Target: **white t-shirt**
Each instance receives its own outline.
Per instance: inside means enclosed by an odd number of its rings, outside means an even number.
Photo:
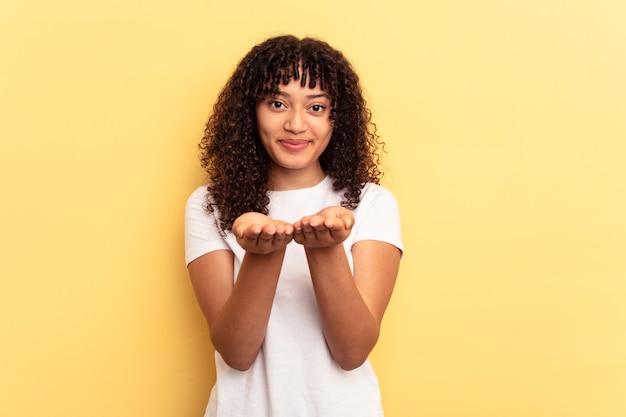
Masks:
[[[342,370],[332,358],[323,335],[304,248],[292,241],[287,248],[263,345],[253,365],[246,371],[239,371],[229,367],[216,351],[215,356],[217,376],[205,417],[379,417],[383,415],[377,378],[369,361],[351,371]],[[399,214],[396,200],[388,190],[375,184],[367,184],[362,190],[360,203],[354,211],[355,224],[344,244],[349,262],[352,268],[351,246],[359,240],[376,240],[389,243],[402,250]],[[206,187],[199,187],[187,201],[185,225],[186,263],[214,250],[225,249],[233,251],[235,259],[234,280],[238,273],[244,253],[231,232],[221,237],[213,216],[204,209],[206,202]],[[326,177],[322,182],[311,188],[283,191],[270,191],[269,217],[293,223],[306,215],[314,214],[326,207],[340,205],[342,198],[332,187],[332,178]]]

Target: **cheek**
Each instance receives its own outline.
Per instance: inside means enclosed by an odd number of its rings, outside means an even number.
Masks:
[[[334,129],[334,124],[331,123],[328,127],[327,130],[327,134],[329,139],[329,141],[332,136]]]
[[[333,131],[334,127],[334,123],[332,121],[328,120],[329,121],[321,121],[317,124],[316,128],[320,135],[331,135]]]
[[[268,141],[272,133],[272,129],[270,125],[266,122],[262,123],[261,122],[257,122],[257,130],[260,137],[263,142]]]

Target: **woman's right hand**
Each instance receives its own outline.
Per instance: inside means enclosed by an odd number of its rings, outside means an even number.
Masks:
[[[263,214],[255,212],[248,212],[241,215],[234,221],[232,230],[240,246],[248,252],[259,254],[268,254],[278,250],[284,249],[289,242],[293,239],[294,228],[292,224],[282,221],[273,219]]]
[[[263,344],[286,250],[286,246],[293,238],[293,226],[282,221],[278,221],[259,213],[249,212],[238,217],[233,224],[232,231],[238,243],[246,252],[242,259],[236,280],[233,279],[235,258],[232,250],[216,250],[205,254],[191,262],[188,266],[194,289],[209,325],[212,344],[229,366],[240,371],[248,370],[256,359]]]

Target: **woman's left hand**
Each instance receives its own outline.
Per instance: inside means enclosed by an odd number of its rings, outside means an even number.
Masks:
[[[314,215],[304,217],[300,220],[294,223],[294,240],[305,247],[314,248],[328,247],[342,243],[350,234],[354,223],[354,217],[351,211],[344,207],[338,206],[331,206],[324,209]]]

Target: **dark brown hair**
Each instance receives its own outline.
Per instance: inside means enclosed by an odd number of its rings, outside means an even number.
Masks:
[[[268,156],[260,140],[256,123],[255,105],[269,96],[277,94],[280,85],[289,83],[292,79],[299,80],[302,86],[319,87],[332,97],[330,116],[334,123],[333,131],[329,144],[320,157],[321,168],[333,179],[334,190],[342,192],[342,205],[354,210],[360,201],[361,188],[368,182],[379,183],[382,174],[378,167],[380,153],[384,145],[379,139],[360,86],[357,74],[342,53],[321,40],[310,38],[299,39],[293,36],[281,36],[269,39],[257,45],[241,60],[220,94],[207,123],[200,145],[202,166],[208,174],[207,210],[217,213],[218,224],[223,231],[230,230],[235,219],[241,214],[252,211],[268,214]]]

